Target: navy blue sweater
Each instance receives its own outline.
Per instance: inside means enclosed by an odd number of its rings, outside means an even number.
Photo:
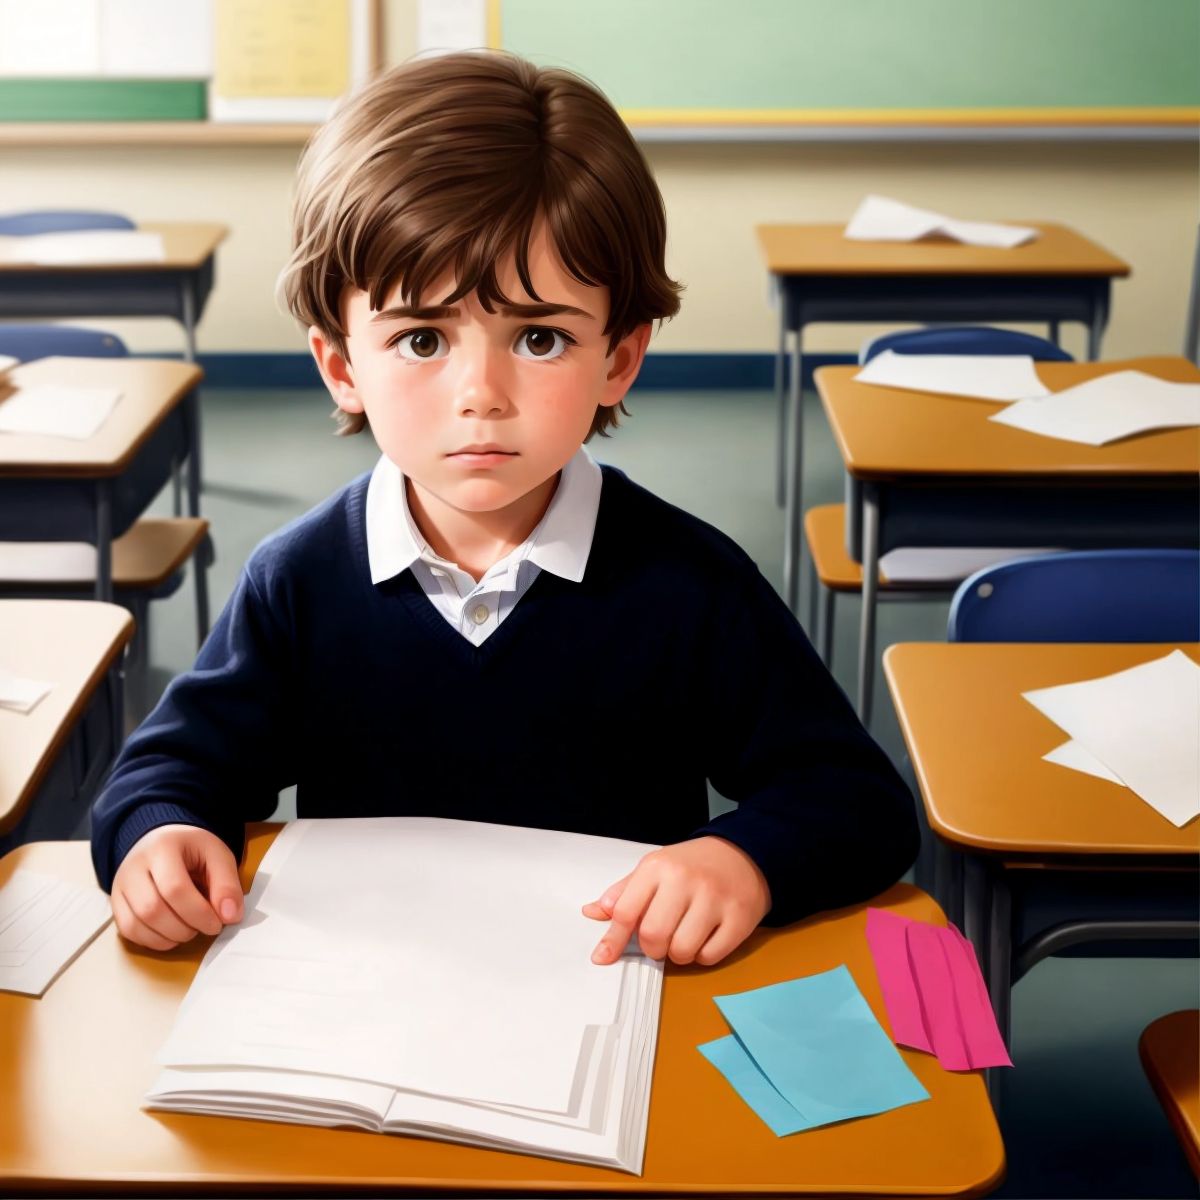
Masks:
[[[731,539],[605,467],[596,531],[584,579],[577,584],[543,571],[502,624],[476,648],[430,605],[409,570],[378,586],[370,581],[365,536],[366,475],[257,547],[191,670],[174,680],[151,715],[130,737],[93,809],[92,854],[100,885],[108,891],[120,862],[138,838],[163,823],[192,823],[216,833],[240,857],[246,821],[269,817],[281,788],[297,783],[297,812],[302,817],[423,815],[549,828],[663,844],[713,833],[741,847],[763,870],[771,891],[770,925],[866,899],[894,882],[916,856],[917,834],[911,797],[884,754],[866,733],[788,610],[742,550]],[[709,820],[706,780],[739,808]]]

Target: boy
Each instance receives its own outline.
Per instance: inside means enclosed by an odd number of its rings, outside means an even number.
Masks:
[[[302,158],[294,211],[294,254],[280,281],[348,433],[368,424],[383,453],[377,467],[257,548],[191,671],[178,678],[123,751],[93,813],[93,859],[123,937],[162,950],[241,919],[242,899],[236,868],[245,822],[270,815],[280,789],[296,781],[299,816],[431,815],[569,830],[663,844],[601,897],[579,897],[586,915],[609,923],[592,959],[615,962],[635,931],[644,953],[678,962],[718,963],[764,919],[773,925],[868,897],[892,883],[914,858],[917,837],[910,796],[755,565],[728,538],[591,460],[581,443],[610,426],[645,356],[652,322],[676,313],[678,288],[664,272],[665,220],[661,197],[637,146],[606,99],[580,79],[499,53],[464,53],[406,64],[363,89],[317,134]],[[709,821],[706,779],[740,807]]]

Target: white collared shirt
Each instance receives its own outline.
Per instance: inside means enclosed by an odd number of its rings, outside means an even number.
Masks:
[[[576,583],[583,578],[595,530],[602,483],[602,471],[583,446],[564,467],[546,514],[524,542],[495,564],[477,582],[458,565],[438,556],[426,543],[410,513],[402,470],[382,455],[369,480],[366,501],[366,541],[372,584],[378,584],[410,568],[429,601],[454,628],[475,645],[481,644],[510,613],[542,569]]]

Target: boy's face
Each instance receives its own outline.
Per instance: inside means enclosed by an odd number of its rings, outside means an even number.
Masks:
[[[419,308],[407,307],[399,286],[388,296],[381,311],[371,310],[366,292],[350,289],[343,301],[349,360],[341,357],[318,329],[310,330],[310,345],[335,402],[346,412],[366,414],[379,448],[405,473],[424,501],[481,514],[507,508],[552,479],[584,442],[598,407],[618,405],[637,374],[649,339],[650,325],[642,326],[609,353],[604,329],[609,303],[607,289],[583,285],[564,269],[542,225],[530,240],[530,277],[541,303],[532,300],[519,281],[514,259],[497,267],[497,282],[516,307],[487,314],[473,292],[447,309],[438,300],[454,291],[454,278],[437,279]]]

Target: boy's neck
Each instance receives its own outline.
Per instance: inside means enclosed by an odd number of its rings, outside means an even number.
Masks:
[[[491,567],[523,543],[541,521],[553,500],[561,473],[559,472],[512,504],[502,509],[484,512],[465,512],[446,504],[436,496],[405,478],[406,497],[410,513],[420,533],[432,550],[447,561],[454,563],[478,582]]]

